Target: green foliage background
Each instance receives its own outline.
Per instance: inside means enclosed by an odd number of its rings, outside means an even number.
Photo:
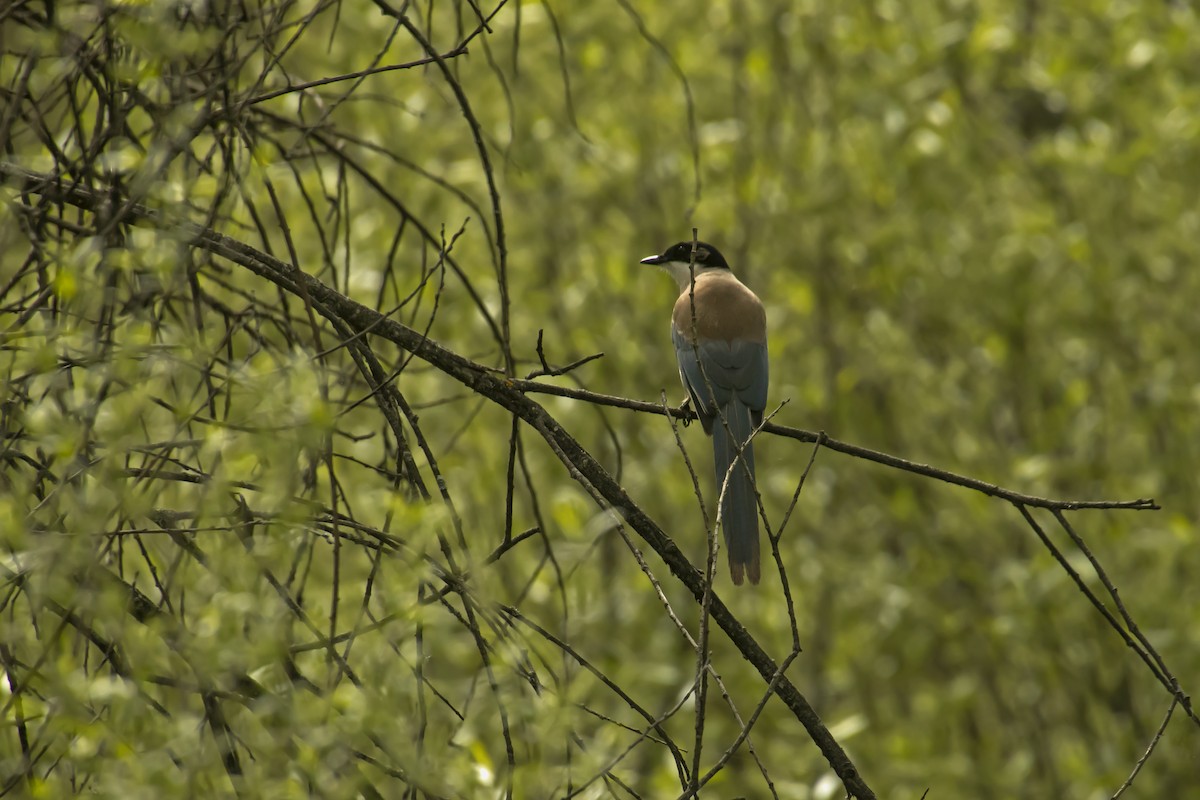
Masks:
[[[775,420],[1045,497],[1157,499],[1161,512],[1082,512],[1072,518],[1186,691],[1200,679],[1197,565],[1200,296],[1200,155],[1200,19],[1185,4],[936,2],[846,4],[767,2],[508,4],[451,67],[470,100],[496,171],[504,219],[516,373],[535,369],[538,330],[553,363],[606,354],[556,382],[639,399],[680,398],[666,324],[675,286],[636,260],[700,229],[768,305]],[[102,275],[151,271],[172,291],[186,288],[180,242],[139,229],[118,250],[86,237],[52,263],[62,315],[35,326],[16,306],[2,309],[7,450],[0,522],[9,571],[0,634],[8,649],[0,755],[6,778],[20,771],[12,676],[27,676],[23,707],[48,751],[33,794],[227,794],[232,791],[192,683],[249,675],[270,689],[267,699],[225,703],[245,754],[248,796],[341,795],[389,779],[347,751],[378,748],[429,796],[494,797],[505,784],[498,696],[514,729],[516,797],[561,797],[630,747],[644,723],[596,679],[522,625],[494,619],[491,690],[473,636],[430,596],[449,512],[410,499],[373,468],[383,454],[378,408],[343,404],[366,393],[344,357],[269,328],[258,343],[180,315],[124,319],[99,361],[63,366],[96,352],[93,324],[110,301]],[[1142,754],[1171,701],[1005,502],[821,451],[782,544],[805,649],[789,672],[881,797],[1110,797]],[[472,589],[481,604],[506,603],[562,638],[657,717],[692,687],[696,661],[612,525],[536,436],[524,431],[513,529],[546,528],[487,568],[481,562],[503,537],[510,416],[415,361],[396,384],[415,409],[462,521]],[[501,368],[504,363],[464,282],[450,274],[419,287],[429,247],[405,238],[388,266],[399,217],[356,175],[346,180],[350,226],[331,239],[296,187],[333,191],[337,167],[305,160],[302,136],[265,134],[221,166],[242,180],[243,199],[221,199],[223,232],[285,256],[277,220],[257,231],[246,208],[276,190],[302,267],[366,304],[387,310],[416,288],[420,300],[397,315],[449,348]],[[472,132],[438,69],[370,75],[344,103],[328,88],[326,122],[365,143],[347,151],[439,237],[467,227],[452,252],[492,315],[500,314],[493,215]],[[665,419],[545,396],[544,403],[700,564],[704,521]],[[278,62],[296,82],[367,68],[393,23],[366,2],[320,12]],[[770,703],[750,738],[780,797],[840,797],[822,758],[783,706]],[[149,95],[171,62],[213,45],[203,34],[172,39],[169,4],[132,4],[112,20],[131,49],[124,63]],[[1197,730],[1179,711],[1128,797],[1185,797],[1197,787]],[[345,503],[359,522],[393,532],[406,546],[388,557],[320,532],[297,495],[329,501],[325,447],[337,453]],[[142,447],[192,436],[208,485],[132,484],[122,470]],[[717,588],[760,641],[782,658],[791,638],[774,570],[757,589]],[[767,513],[779,520],[812,449],[765,437],[757,444]],[[646,798],[680,792],[667,751],[645,741],[612,772]],[[96,443],[110,456],[82,482],[62,481],[46,496],[13,453],[40,449],[67,465]],[[165,507],[193,511],[201,563],[167,535],[122,539],[112,533]],[[219,199],[219,180],[173,164],[147,192],[158,208]],[[762,682],[718,634],[712,656],[744,718],[763,693]],[[129,673],[116,677],[95,644],[64,632],[51,604],[79,609],[126,652]],[[140,588],[188,632],[128,616],[120,592],[93,575],[97,562]],[[770,797],[767,783],[743,750],[701,796]],[[7,189],[0,283],[20,282],[29,246]],[[235,268],[204,286],[236,311],[272,295],[260,280]],[[468,8],[435,2],[429,31],[441,52],[476,24]],[[254,511],[271,515],[248,552],[226,523],[238,483]],[[710,698],[705,758],[722,753],[739,730],[720,697]],[[353,643],[354,686],[320,645],[322,635],[370,625]],[[221,412],[206,408],[196,366],[226,356]],[[4,159],[48,170],[42,141],[14,132]],[[699,614],[651,553],[668,600],[693,631]],[[297,690],[278,665],[288,648],[320,692]],[[707,489],[707,443],[694,427],[682,435]],[[60,25],[91,31],[95,6],[67,4]],[[252,84],[264,61],[250,55],[230,91],[257,94]],[[305,626],[264,575],[277,575],[316,626]],[[32,72],[31,91],[54,84],[56,61],[46,58]],[[401,34],[382,64],[424,55]],[[111,156],[143,169],[153,156],[114,144]],[[691,745],[692,707],[667,725]],[[288,116],[300,101],[289,94],[261,105]],[[452,713],[416,681],[419,671],[450,699]],[[584,796],[627,796],[614,783],[596,782]],[[298,4],[280,12],[292,24],[318,9]],[[9,88],[21,77],[9,58],[0,71]]]

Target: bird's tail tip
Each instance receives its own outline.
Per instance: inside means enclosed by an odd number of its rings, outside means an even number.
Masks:
[[[730,572],[733,584],[740,587],[748,576],[751,585],[759,584],[761,577],[759,556],[756,551],[747,562],[734,561],[731,554],[729,562]]]

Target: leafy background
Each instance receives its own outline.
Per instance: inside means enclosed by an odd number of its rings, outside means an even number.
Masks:
[[[767,304],[776,420],[1048,498],[1156,498],[1161,512],[1080,512],[1073,520],[1186,690],[1198,678],[1197,471],[1200,211],[1198,19],[1187,4],[942,2],[829,4],[766,1],[689,4],[508,3],[449,67],[479,123],[474,130],[436,66],[385,73],[239,108],[239,125],[198,132],[165,168],[154,157],[185,135],[201,100],[130,120],[132,134],[104,139],[103,157],[156,207],[173,209],[282,257],[373,308],[390,309],[417,292],[396,316],[464,355],[504,368],[484,310],[508,335],[517,375],[535,370],[538,331],[552,364],[605,353],[555,382],[624,397],[680,399],[666,326],[674,285],[636,260],[700,229]],[[188,253],[177,237],[135,228],[118,242],[83,235],[39,256],[53,287],[53,313],[24,313],[36,288],[17,190],[7,189],[0,239],[7,451],[0,523],[8,562],[3,619],[6,718],[21,712],[37,729],[38,778],[16,789],[42,796],[233,792],[195,684],[246,674],[272,688],[268,700],[226,702],[251,796],[343,795],[390,779],[353,753],[385,752],[414,791],[439,796],[562,797],[621,756],[644,724],[610,691],[543,638],[500,616],[480,626],[495,648],[487,671],[464,612],[430,603],[451,511],[400,492],[384,471],[380,416],[345,354],[325,353],[339,336],[308,331],[305,311],[249,274]],[[804,650],[789,672],[882,797],[1111,797],[1148,745],[1170,701],[1007,503],[823,450],[782,540]],[[511,525],[544,530],[485,566],[505,534],[511,416],[415,360],[398,377],[453,498],[478,608],[505,603],[555,633],[657,717],[683,698],[695,681],[695,658],[612,525],[535,436],[522,435]],[[425,56],[415,39],[370,3],[253,6],[220,105],[295,83]],[[21,108],[19,86],[49,94],[74,68],[66,54],[103,19],[126,49],[105,66],[152,97],[171,97],[173,71],[235,41],[218,25],[178,25],[174,3],[59,5],[54,25],[11,27],[5,47],[41,55],[0,64],[9,108]],[[665,419],[548,396],[540,399],[699,564],[704,559],[704,520]],[[773,786],[743,749],[702,794],[719,797],[840,797],[841,787],[785,709],[770,703],[750,737]],[[1196,786],[1196,730],[1179,712],[1128,796],[1184,797]],[[585,796],[676,796],[679,778],[665,749],[643,741]],[[792,637],[775,573],[757,588],[734,591],[722,574],[716,587],[769,652],[786,655]],[[787,507],[812,446],[764,436],[759,442],[760,488],[773,520]],[[208,483],[129,481],[130,459],[182,438]],[[313,505],[339,493],[355,521],[395,533],[406,546],[388,555],[320,528]],[[439,3],[409,10],[441,53],[478,24],[469,5]],[[28,114],[11,113],[4,160],[42,171],[59,162]],[[762,681],[717,634],[712,658],[743,716],[762,696]],[[132,619],[97,563],[147,594],[180,625]],[[497,287],[501,258],[477,132],[493,165],[503,217],[509,308]],[[715,759],[740,728],[715,695],[707,711],[704,752]],[[200,558],[173,534],[136,532],[161,508],[186,509]],[[53,605],[79,611],[126,655],[123,675],[90,637],[71,631]],[[649,553],[670,605],[694,631],[699,611]],[[260,518],[249,550],[230,524],[237,492]],[[15,724],[0,729],[4,778],[24,771]],[[321,642],[352,628],[354,683]],[[165,296],[156,311],[121,305],[150,274]],[[335,138],[363,172],[309,151],[317,134]],[[190,309],[190,274],[230,312]],[[61,478],[50,492],[17,453],[45,458]],[[278,666],[285,651],[321,691],[298,690]],[[703,482],[707,444],[694,427],[681,434]],[[463,231],[451,250],[463,274],[436,270],[437,243]],[[667,728],[690,744],[695,710],[687,705]],[[517,767],[507,769],[499,708],[512,726]],[[50,131],[83,125],[61,109],[43,122]],[[379,342],[380,359],[399,369],[403,356]],[[107,458],[68,480],[97,447]],[[317,133],[272,123],[303,116]]]

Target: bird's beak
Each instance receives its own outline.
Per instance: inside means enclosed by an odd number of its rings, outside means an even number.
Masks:
[[[666,261],[662,255],[653,255],[652,256],[646,257],[640,260],[640,264],[655,265],[659,265],[665,263]]]

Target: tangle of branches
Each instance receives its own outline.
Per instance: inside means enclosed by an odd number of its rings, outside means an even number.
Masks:
[[[790,441],[802,470],[787,514],[768,528],[792,645],[774,656],[713,589],[714,532],[705,565],[696,566],[615,477],[537,398],[552,395],[600,409],[686,420],[688,412],[544,380],[572,374],[592,357],[554,367],[538,339],[534,367],[526,371],[512,329],[509,251],[493,143],[479,122],[457,64],[466,56],[491,60],[495,21],[518,7],[375,2],[371,5],[14,3],[4,11],[1,309],[4,381],[0,470],[9,528],[3,539],[0,658],[6,684],[0,794],[44,785],[105,788],[119,771],[132,780],[212,786],[246,795],[248,776],[336,794],[339,785],[373,796],[463,796],[488,762],[476,745],[503,757],[489,769],[509,797],[527,780],[550,796],[574,797],[601,783],[611,795],[637,796],[628,776],[650,750],[674,772],[678,797],[694,797],[746,750],[774,795],[771,770],[754,749],[754,727],[775,697],[854,798],[877,795],[787,670],[804,652],[781,539],[814,461],[835,453],[1007,502],[1166,694],[1166,723],[1176,709],[1200,724],[1186,692],[1124,605],[1117,588],[1076,527],[1080,512],[1154,510],[1153,500],[1077,501],[1033,496],[807,431],[769,423],[755,435]],[[620,537],[693,662],[694,682],[680,697],[638,697],[572,633],[570,565],[550,537],[546,495],[563,482],[587,493],[604,528]],[[417,122],[385,143],[355,132],[359,103],[388,106],[405,85],[422,84],[458,110],[480,190],[472,194],[408,154],[405,138],[435,135]],[[505,475],[504,514],[482,519],[446,464],[464,458],[457,441],[485,417],[495,446],[486,457]],[[759,677],[758,695],[740,706],[713,655],[717,628]],[[311,75],[306,62],[328,40],[330,49],[359,49],[361,67],[350,74]],[[717,755],[704,754],[715,685],[738,731]],[[594,680],[624,715],[576,699],[572,686]],[[362,262],[366,227],[385,237],[383,264]],[[457,430],[430,435],[428,417],[454,405]],[[438,340],[436,325],[450,314],[463,321],[457,346]],[[131,767],[123,742],[163,744]],[[439,203],[469,210],[448,229]],[[685,743],[676,720],[691,709],[693,737]],[[1103,589],[1078,571],[1080,553]],[[695,606],[681,609],[676,581]]]

